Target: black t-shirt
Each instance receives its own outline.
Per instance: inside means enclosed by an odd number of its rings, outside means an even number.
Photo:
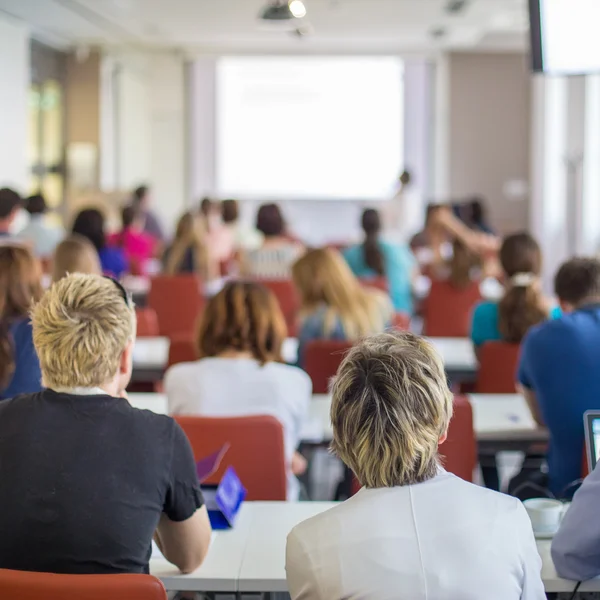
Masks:
[[[187,520],[203,503],[192,450],[182,429],[169,417],[133,408],[125,399],[103,396],[74,396],[47,390],[36,394],[19,396],[0,403],[0,568],[73,574],[136,573],[148,572],[152,538],[162,512],[173,521]]]

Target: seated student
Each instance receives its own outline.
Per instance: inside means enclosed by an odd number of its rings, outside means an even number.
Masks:
[[[554,536],[551,549],[553,562],[559,576],[574,581],[583,581],[600,576],[600,521],[597,514],[600,497],[600,468],[596,468],[584,481],[579,490],[575,493],[572,504],[564,516],[558,533]]]
[[[283,425],[286,457],[289,466],[288,485],[288,500],[298,500],[299,485],[295,476],[303,473],[306,466],[304,459],[296,453],[301,428],[311,400],[312,385],[309,377],[297,367],[282,364],[281,349],[286,333],[285,321],[275,297],[269,290],[256,283],[230,282],[210,300],[203,314],[196,338],[200,361],[175,365],[166,373],[165,384],[170,413],[216,417],[234,417],[266,414],[276,417]]]
[[[231,231],[234,246],[235,250],[247,251],[256,249],[260,247],[263,241],[263,236],[258,230],[250,227],[246,227],[239,222],[239,208],[237,200],[231,199],[226,199],[221,202],[222,218],[224,226]]]
[[[381,224],[379,213],[373,209],[368,209],[363,212],[362,219],[362,227],[365,233],[364,243],[347,249],[342,253],[356,277],[366,278],[378,276],[385,276],[388,280],[390,295],[396,311],[412,314],[413,310],[412,292],[411,285],[416,266],[414,258],[408,247],[389,243],[380,239]]]
[[[161,222],[151,208],[151,189],[146,185],[142,185],[134,190],[132,197],[132,206],[143,215],[143,231],[159,243],[163,243],[165,238]]]
[[[29,197],[25,201],[25,207],[30,216],[29,223],[18,233],[18,238],[26,241],[32,245],[34,254],[38,257],[43,258],[50,258],[59,242],[63,239],[65,234],[63,229],[48,222],[46,213],[47,209],[46,203],[44,198],[40,193]]]
[[[288,586],[293,600],[356,598],[398,599],[431,598],[437,600],[545,600],[540,560],[528,515],[520,501],[469,483],[443,470],[438,459],[438,445],[446,440],[453,402],[441,358],[427,341],[411,333],[384,333],[364,340],[349,351],[339,369],[332,391],[333,450],[354,473],[364,487],[346,502],[296,526],[288,536],[286,564]]]
[[[128,268],[128,264],[124,251],[120,248],[114,248],[107,245],[105,233],[105,220],[103,215],[98,209],[84,209],[77,214],[72,229],[72,233],[80,235],[89,239],[96,249],[98,253],[103,271],[107,275],[113,276],[119,278],[127,272]]]
[[[115,280],[93,275],[73,274],[54,284],[32,311],[33,333],[46,391],[21,396],[0,404],[0,462],[2,469],[0,501],[0,568],[28,571],[81,574],[147,573],[153,535],[166,558],[187,573],[197,568],[206,554],[212,537],[190,445],[182,429],[169,417],[133,408],[123,396],[131,374],[136,325],[134,308],[123,288]]]
[[[218,274],[218,266],[210,254],[206,246],[204,229],[203,224],[199,217],[188,211],[179,219],[176,229],[175,237],[172,243],[166,250],[163,256],[164,273],[168,275],[187,274],[195,273],[205,280],[213,280]]]
[[[12,241],[12,231],[13,225],[18,215],[22,200],[18,193],[9,188],[2,188],[0,191],[0,245]]]
[[[362,337],[383,331],[391,320],[393,308],[389,299],[383,292],[375,289],[363,287],[354,276],[340,254],[335,250],[327,248],[310,251],[296,262],[292,269],[293,280],[300,297],[300,323],[298,356],[299,365],[303,365],[303,354],[307,343],[312,340],[357,340]]]
[[[549,428],[550,440],[547,457],[548,475],[540,473],[538,485],[546,486],[557,497],[570,497],[575,490],[574,483],[581,478],[584,441],[583,415],[587,410],[600,409],[600,293],[600,261],[589,258],[575,258],[562,265],[555,278],[555,291],[564,314],[561,318],[545,322],[531,329],[523,339],[518,376],[518,381],[537,421]]]
[[[113,234],[108,237],[108,243],[111,247],[118,248],[122,250],[131,268],[135,266],[137,273],[144,274],[146,271],[146,264],[154,255],[156,240],[149,234],[144,232],[144,214],[134,205],[123,207],[122,214],[122,230],[118,233]]]
[[[305,249],[299,242],[290,239],[286,231],[286,226],[279,206],[275,204],[264,204],[258,210],[256,228],[264,237],[261,247],[250,251],[245,254],[242,261],[242,270],[248,277],[267,279],[288,279],[291,274],[291,268],[294,262],[304,253]]]
[[[41,267],[28,248],[21,246],[0,246],[0,401],[20,394],[36,392],[42,389],[41,376],[39,363],[33,343],[31,324],[29,314],[32,304],[40,298],[42,293],[41,280]]]
[[[57,247],[54,253],[52,264],[52,281],[55,282],[72,273],[94,274],[98,275],[102,275],[102,269],[96,249],[88,239],[82,236],[76,235],[71,235],[61,242]]]
[[[529,233],[517,233],[506,237],[502,244],[499,255],[505,286],[504,294],[500,302],[483,302],[476,307],[473,314],[471,330],[471,337],[476,348],[489,341],[498,341],[502,340],[513,343],[520,343],[530,327],[551,318],[560,317],[560,308],[556,307],[552,309],[542,292],[540,279],[542,264],[541,251],[535,239]]]

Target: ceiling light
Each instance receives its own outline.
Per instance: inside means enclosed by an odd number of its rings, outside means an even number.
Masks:
[[[291,12],[295,18],[303,18],[307,14],[306,8],[302,0],[291,0],[289,3],[289,8]]]

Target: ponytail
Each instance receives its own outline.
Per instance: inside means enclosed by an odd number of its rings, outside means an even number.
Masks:
[[[384,257],[379,246],[377,233],[367,233],[365,239],[363,246],[364,261],[368,267],[377,273],[378,276],[386,276]]]
[[[544,303],[543,295],[534,284],[534,275],[526,273],[519,273],[512,278],[508,288],[498,306],[499,321],[498,328],[504,340],[510,343],[520,343],[530,328],[548,319],[548,313]]]

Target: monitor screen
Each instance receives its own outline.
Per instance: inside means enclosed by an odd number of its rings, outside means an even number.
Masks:
[[[533,67],[535,71],[553,74],[574,75],[600,72],[600,36],[598,30],[600,19],[600,0],[529,0],[530,8]]]
[[[600,458],[600,418],[594,418],[592,422],[592,427],[593,443],[592,447],[593,457],[593,466],[597,463]]]

